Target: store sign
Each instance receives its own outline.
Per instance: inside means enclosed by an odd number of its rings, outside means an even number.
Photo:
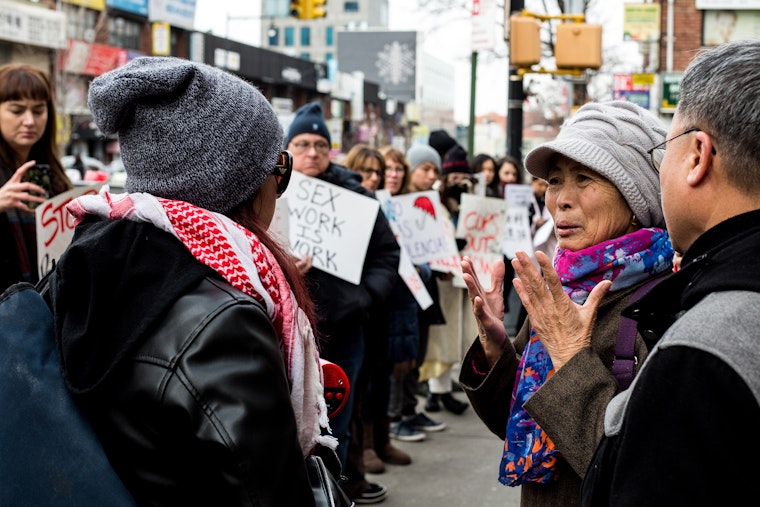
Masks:
[[[682,77],[682,73],[664,73],[662,76],[662,101],[660,111],[663,112],[673,112],[676,108],[678,104],[680,96],[680,84]]]
[[[660,4],[652,3],[633,3],[624,5],[623,40],[628,41],[647,41],[651,42],[660,40],[660,27],[661,25]]]
[[[196,6],[196,0],[149,0],[149,21],[159,21],[166,22],[173,26],[185,29],[191,31],[194,29],[194,22]]]
[[[63,72],[92,76],[98,76],[106,72],[117,68],[125,64],[130,59],[130,55],[127,50],[117,47],[98,44],[93,44],[77,40],[70,40],[68,50],[62,54],[63,61],[62,66]]]
[[[33,7],[18,3],[1,1],[0,6],[0,40],[4,40],[18,43],[58,49],[67,48],[66,23],[66,18],[64,13],[40,7]]]

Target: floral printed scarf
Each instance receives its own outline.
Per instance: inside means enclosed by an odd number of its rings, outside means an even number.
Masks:
[[[611,292],[628,288],[671,268],[674,253],[667,231],[656,228],[640,230],[578,251],[558,250],[553,263],[565,291],[576,304],[583,304],[592,288],[604,280],[612,280]],[[504,450],[500,465],[499,480],[504,485],[515,486],[528,482],[544,483],[554,479],[557,462],[561,455],[549,437],[524,408],[524,404],[548,379],[554,372],[551,360],[535,330],[531,329],[530,338],[523,353],[518,368],[511,401],[511,412],[507,423]]]

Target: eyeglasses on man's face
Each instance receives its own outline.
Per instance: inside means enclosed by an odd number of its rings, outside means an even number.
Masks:
[[[661,164],[664,158],[667,146],[667,143],[687,134],[694,132],[701,131],[701,129],[696,127],[692,127],[666,140],[647,151],[650,156],[651,162],[655,170],[659,173]],[[714,145],[712,148],[712,154],[714,155],[717,153]]]
[[[330,146],[326,141],[315,141],[314,143],[310,143],[306,141],[299,141],[297,142],[292,142],[291,145],[294,153],[299,154],[303,154],[309,152],[313,148],[318,154],[323,155],[329,154]]]
[[[281,196],[286,190],[289,184],[292,172],[292,154],[288,151],[281,151],[279,155],[277,164],[274,167],[271,173],[273,175],[277,178],[277,197]]]

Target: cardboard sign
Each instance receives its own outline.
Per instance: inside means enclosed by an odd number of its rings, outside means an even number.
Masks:
[[[433,301],[413,263],[404,245],[399,242],[399,236],[398,225],[394,211],[394,205],[390,191],[380,189],[376,192],[376,196],[400,247],[400,258],[398,272],[415,299],[422,310],[426,309],[432,305]]]
[[[507,203],[502,200],[468,194],[463,194],[461,198],[459,215],[455,237],[467,239],[467,243],[460,253],[463,256],[469,256],[472,260],[475,271],[482,286],[487,290],[491,288],[491,274],[495,263],[503,258],[503,244],[506,231],[505,225],[507,221]]]
[[[312,259],[312,266],[347,281],[359,285],[369,242],[380,205],[377,200],[324,181],[293,171],[289,187],[280,199],[287,199],[288,213],[289,244],[291,252],[298,257],[309,255]]]
[[[442,207],[438,192],[434,190],[422,192],[417,192],[391,197],[392,209],[388,210],[386,217],[390,213],[398,228],[398,241],[407,251],[413,264],[421,264],[447,258],[458,253],[455,242],[448,242],[444,228],[444,224],[451,221],[442,214]]]
[[[78,186],[73,189],[58,195],[40,204],[35,211],[37,243],[37,268],[40,279],[52,269],[54,261],[58,260],[72,240],[74,232],[74,219],[65,208],[70,201],[82,195],[89,194],[97,194],[102,186],[102,184],[87,186]]]

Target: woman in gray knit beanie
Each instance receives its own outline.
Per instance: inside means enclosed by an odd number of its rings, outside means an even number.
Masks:
[[[521,506],[580,506],[581,479],[602,436],[605,408],[616,392],[627,387],[647,353],[647,343],[634,331],[627,340],[618,339],[623,307],[672,270],[673,249],[664,225],[658,174],[647,152],[664,141],[666,130],[661,121],[644,109],[626,101],[585,104],[561,129],[557,138],[534,149],[526,157],[525,166],[532,175],[547,180],[546,205],[552,216],[558,244],[552,260],[542,252],[518,252],[512,264],[518,277],[512,282],[529,314],[514,340],[508,338],[503,323],[502,266],[497,267],[492,290],[485,291],[477,281],[470,259],[463,260],[463,271],[480,332],[463,363],[460,379],[477,412],[494,432],[506,440],[498,478],[504,485],[521,486]]]
[[[315,505],[304,458],[316,450],[333,457],[337,442],[330,433],[316,340],[312,328],[314,306],[290,256],[268,232],[277,199],[286,189],[292,168],[291,154],[280,151],[283,133],[272,107],[258,90],[242,79],[213,67],[176,58],[143,57],[94,79],[88,100],[96,123],[105,134],[118,134],[127,177],[126,194],[101,193],[78,198],[66,206],[76,222],[75,238],[59,262],[50,283],[64,377],[70,391],[93,425],[114,468],[139,505]]]

